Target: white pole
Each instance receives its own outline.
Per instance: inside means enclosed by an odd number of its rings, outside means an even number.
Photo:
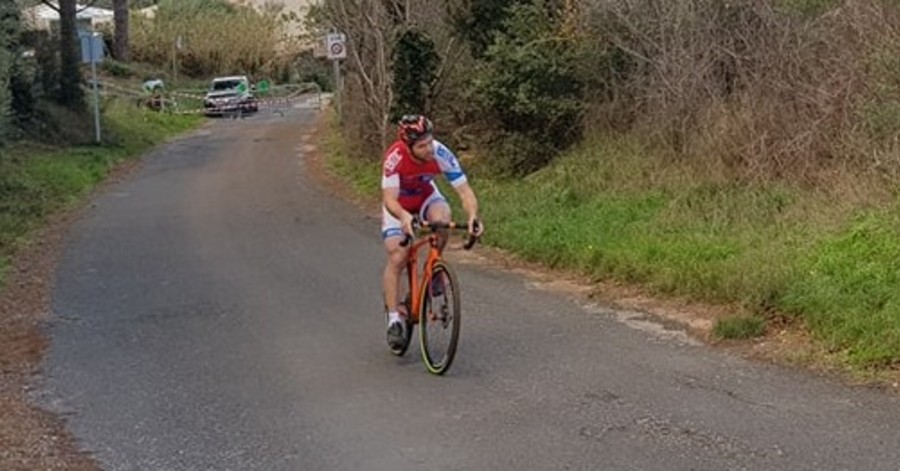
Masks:
[[[100,98],[99,99],[98,83],[96,69],[96,58],[94,50],[94,41],[99,35],[98,33],[94,32],[91,36],[89,43],[90,58],[92,69],[94,96],[95,131],[96,142],[99,144],[101,141],[101,132],[99,104]]]
[[[173,87],[175,82],[177,82],[177,74],[178,76],[177,67],[177,62],[178,46],[179,48],[178,41],[177,37],[176,40],[173,44],[172,64],[173,72]]]
[[[334,69],[335,93],[335,98],[334,96],[339,121],[343,122],[342,121],[342,116],[341,83],[341,73],[340,68],[339,59],[334,59],[333,62]]]

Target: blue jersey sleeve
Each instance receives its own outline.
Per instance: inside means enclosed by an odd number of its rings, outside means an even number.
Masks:
[[[445,177],[451,185],[455,187],[463,184],[467,182],[467,178],[455,154],[446,146],[435,139],[434,146],[435,156]]]

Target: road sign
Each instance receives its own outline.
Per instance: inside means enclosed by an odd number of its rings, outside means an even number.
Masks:
[[[335,102],[339,120],[342,119],[342,108],[341,104],[342,98],[342,86],[341,67],[340,60],[347,58],[346,43],[346,36],[341,33],[329,33],[326,37],[325,45],[328,59],[332,60],[334,71],[335,95]]]
[[[331,33],[326,36],[326,47],[328,59],[335,60],[345,59],[347,55],[346,46],[346,37],[344,34],[336,33]]]
[[[98,33],[89,33],[80,35],[80,46],[82,59],[82,63],[86,64],[103,62],[104,56],[104,42],[102,36]]]

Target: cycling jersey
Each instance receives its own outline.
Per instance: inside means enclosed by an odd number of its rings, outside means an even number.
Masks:
[[[434,180],[435,176],[442,174],[453,187],[457,187],[467,182],[467,178],[460,165],[457,158],[451,150],[439,141],[433,140],[435,158],[427,162],[421,162],[414,160],[409,146],[402,141],[398,141],[391,146],[386,153],[383,165],[382,189],[399,188],[399,203],[406,210],[412,213],[418,213],[423,205],[437,190]]]

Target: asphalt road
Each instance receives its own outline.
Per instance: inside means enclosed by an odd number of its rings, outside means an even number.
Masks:
[[[536,289],[519,276],[469,265],[459,267],[465,313],[460,351],[448,376],[429,376],[413,348],[402,360],[389,355],[385,344],[379,285],[382,260],[378,221],[331,195],[311,177],[299,142],[312,125],[315,112],[295,109],[282,116],[264,114],[241,121],[223,120],[149,154],[140,172],[105,191],[74,229],[58,273],[52,305],[57,319],[49,329],[52,344],[43,371],[41,403],[62,414],[81,445],[108,470],[686,470],[693,469],[900,470],[900,401],[886,393],[838,385],[810,374],[750,362],[690,342],[666,329],[635,329],[607,309],[583,306],[576,299]]]

